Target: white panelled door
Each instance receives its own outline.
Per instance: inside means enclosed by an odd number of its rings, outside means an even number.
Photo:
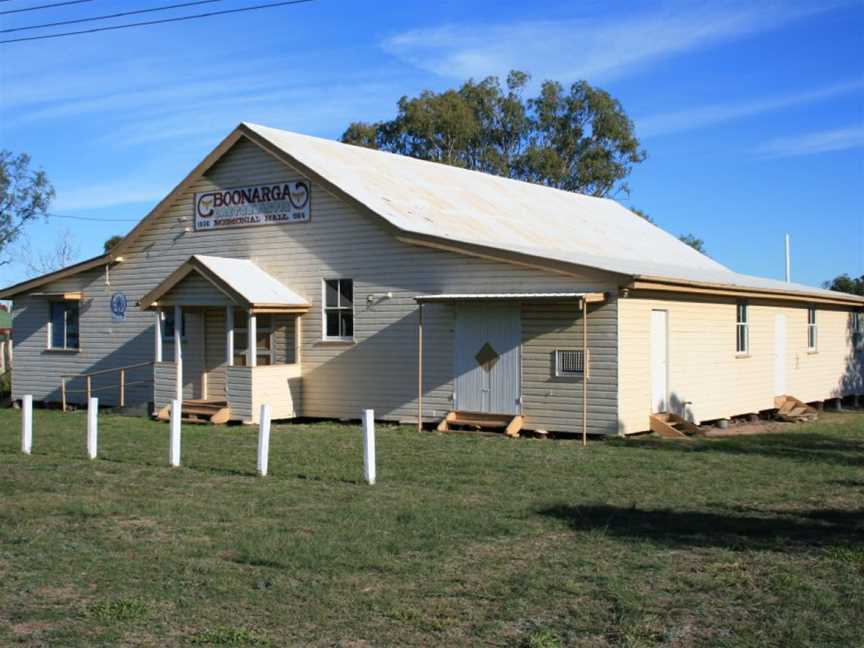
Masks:
[[[774,366],[774,396],[786,395],[786,316],[782,313],[775,316],[774,339],[774,353],[775,357]]]
[[[668,390],[668,310],[651,310],[650,346],[651,356],[651,409],[652,413],[669,411]]]
[[[521,342],[521,319],[519,305],[491,305],[461,305],[456,307],[455,322],[454,366],[456,370],[455,387],[455,409],[462,411],[505,414],[520,414],[521,380],[520,354]]]

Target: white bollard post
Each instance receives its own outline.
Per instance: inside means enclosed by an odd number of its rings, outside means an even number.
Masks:
[[[87,454],[91,460],[96,458],[98,446],[98,398],[92,397],[88,400],[87,423],[87,436],[86,440]]]
[[[32,395],[24,395],[22,401],[22,444],[21,446],[22,452],[29,455],[32,451],[32,417],[33,413],[32,402]]]
[[[180,467],[181,441],[181,401],[174,399],[171,404],[170,431],[169,464],[173,467]]]
[[[271,418],[272,409],[270,405],[262,403],[260,413],[260,419],[257,466],[259,476],[266,476],[268,473],[269,453]]]
[[[364,475],[365,481],[371,485],[375,485],[376,475],[375,436],[374,410],[368,409],[363,411],[363,435],[364,457]]]

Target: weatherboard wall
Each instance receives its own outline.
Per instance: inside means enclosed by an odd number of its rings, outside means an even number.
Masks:
[[[851,394],[864,394],[864,348],[853,346],[852,311],[844,307],[816,306],[818,342],[816,352],[807,351],[807,305],[793,306],[772,301],[752,299],[748,301],[749,335],[749,353],[736,354],[736,300],[732,298],[672,297],[656,294],[619,299],[620,335],[619,407],[622,434],[648,430],[651,410],[651,350],[650,341],[651,311],[656,309],[668,311],[668,380],[670,407],[696,423],[773,409],[775,392],[775,318],[779,313],[786,317],[785,364],[785,393],[807,402],[829,399]]]
[[[21,381],[15,380],[16,396],[32,392],[37,400],[57,397],[55,389],[44,368],[80,371],[153,359],[153,315],[134,306],[139,299],[194,254],[248,258],[308,300],[313,306],[302,318],[302,406],[297,413],[304,416],[358,418],[363,408],[375,408],[378,418],[416,420],[417,372],[417,306],[413,298],[420,294],[483,292],[609,291],[613,296],[618,288],[611,275],[589,269],[575,277],[399,242],[392,227],[312,182],[310,222],[296,224],[191,232],[193,194],[216,189],[301,179],[297,173],[250,141],[242,140],[169,206],[123,254],[125,261],[111,268],[111,287],[105,287],[102,272],[93,271],[65,279],[45,290],[82,289],[87,308],[81,312],[82,352],[75,357],[45,358],[44,342],[22,346]],[[425,306],[424,413],[428,421],[442,416],[451,406],[453,370],[453,310],[447,305]],[[354,278],[355,343],[333,342],[322,340],[322,280],[326,278]],[[546,396],[548,376],[529,376],[524,381],[524,390],[542,410],[542,423],[552,429],[581,430],[581,412],[564,385],[555,386],[552,397]],[[125,323],[111,323],[110,296],[113,291],[123,291],[131,303]],[[47,325],[47,305],[40,312],[24,313],[32,328]],[[170,358],[170,344],[165,345],[166,360]],[[15,300],[23,305],[35,297]],[[609,409],[598,397],[597,406]],[[616,327],[616,317],[607,326]]]

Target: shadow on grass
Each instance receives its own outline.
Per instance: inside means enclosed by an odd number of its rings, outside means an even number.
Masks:
[[[600,531],[611,537],[644,540],[673,547],[720,547],[739,550],[763,549],[784,551],[842,544],[860,545],[864,540],[864,510],[820,509],[808,511],[741,515],[712,513],[696,511],[656,510],[599,505],[575,506],[562,504],[539,510],[538,514],[565,521],[574,531]]]
[[[864,440],[844,440],[828,434],[800,432],[791,432],[724,438],[695,439],[678,441],[649,437],[634,439],[611,440],[612,444],[649,450],[688,453],[722,453],[740,456],[762,456],[810,463],[817,462],[833,465],[850,466],[864,466]]]

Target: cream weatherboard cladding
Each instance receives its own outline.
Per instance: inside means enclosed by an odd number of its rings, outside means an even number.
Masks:
[[[85,306],[81,313],[82,351],[72,364],[65,356],[54,363],[57,373],[116,366],[153,360],[153,313],[130,306],[126,322],[111,324],[109,301],[111,292],[123,291],[132,305],[194,254],[248,258],[313,304],[302,318],[302,404],[299,415],[357,418],[363,408],[372,408],[383,418],[410,420],[416,417],[417,306],[413,299],[417,294],[512,292],[608,292],[613,296],[603,309],[612,315],[604,320],[607,339],[615,340],[617,283],[613,275],[590,268],[574,277],[456,253],[413,246],[396,240],[392,227],[329,193],[319,183],[312,182],[311,220],[307,223],[201,232],[185,231],[191,226],[193,194],[217,188],[299,180],[300,176],[250,141],[241,140],[200,179],[192,184],[161,217],[153,221],[123,254],[124,262],[111,267],[111,288],[104,287],[104,272],[96,270],[62,280],[67,289],[83,290]],[[425,417],[430,421],[449,411],[452,394],[452,310],[448,305],[425,306]],[[354,278],[355,344],[322,342],[321,283],[322,277]],[[549,375],[538,369],[522,378],[525,397],[549,406],[539,423],[551,429],[581,430],[581,417],[574,383],[572,398],[566,384],[549,385]],[[51,399],[57,388],[51,375],[44,374],[44,332],[38,345],[26,345],[18,363],[23,378],[14,382],[16,397],[31,392],[38,399]],[[615,371],[598,370],[595,389],[615,393],[614,383],[601,388],[600,380],[615,381]],[[190,359],[193,354],[184,346],[184,395],[189,394]],[[41,302],[46,313],[36,316],[33,326],[47,321],[47,307],[42,299],[25,297],[15,303]],[[545,349],[535,357],[526,345],[526,366],[540,367]],[[164,360],[173,359],[173,345],[164,344]],[[237,402],[251,416],[251,397]],[[524,328],[539,325],[526,320]]]
[[[650,347],[649,339],[651,310],[668,310],[668,383],[671,408],[697,423],[774,408],[776,377],[775,328],[777,315],[785,315],[785,392],[807,402],[864,393],[861,380],[864,355],[852,347],[850,308],[825,306],[817,308],[819,327],[819,349],[815,354],[807,351],[807,304],[795,306],[774,301],[750,300],[748,304],[749,352],[743,356],[736,354],[736,300],[731,298],[677,297],[654,295],[623,298],[618,301],[620,377],[618,398],[622,433],[629,433],[647,430],[651,396]]]

